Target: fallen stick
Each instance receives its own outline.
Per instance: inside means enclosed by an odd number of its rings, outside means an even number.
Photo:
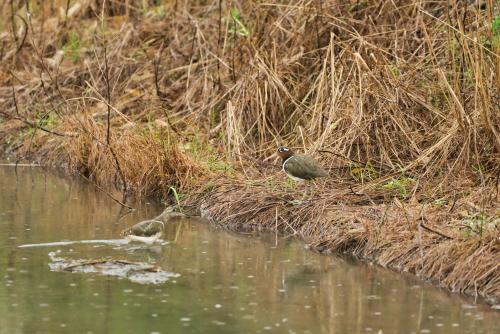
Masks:
[[[41,165],[39,164],[23,164],[7,163],[1,163],[0,166],[4,166],[19,167],[41,167]]]
[[[76,244],[97,244],[120,245],[124,245],[129,243],[130,241],[126,239],[110,239],[106,240],[87,240],[67,241],[51,242],[45,243],[25,244],[17,246],[19,248],[28,248],[43,247],[62,246]]]
[[[444,238],[448,239],[453,240],[454,238],[447,235],[443,233],[433,229],[427,226],[421,222],[418,224],[423,228],[429,232],[430,232],[434,233]]]

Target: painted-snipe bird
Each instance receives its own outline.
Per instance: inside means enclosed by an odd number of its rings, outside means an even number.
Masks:
[[[173,207],[167,207],[161,214],[155,218],[148,220],[142,221],[136,224],[131,227],[126,229],[121,232],[121,236],[132,241],[136,241],[143,242],[148,244],[152,244],[161,238],[164,227],[164,225],[174,218],[188,217],[184,214],[179,212],[175,212]]]
[[[295,154],[290,148],[283,146],[278,148],[277,154],[282,160],[282,168],[285,173],[292,179],[297,181],[310,180],[321,177],[325,177],[329,175],[319,164],[315,159],[308,155],[301,155]]]

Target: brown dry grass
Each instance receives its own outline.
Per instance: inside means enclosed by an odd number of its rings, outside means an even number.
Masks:
[[[498,255],[500,251],[498,221],[498,207],[492,206],[487,211],[490,216],[479,217],[472,214],[482,211],[469,202],[470,197],[460,199],[444,208],[434,202],[418,201],[401,202],[398,198],[373,202],[379,191],[368,191],[355,194],[333,184],[318,186],[312,199],[297,205],[291,201],[301,196],[301,189],[271,189],[267,186],[230,183],[215,190],[216,195],[203,197],[201,211],[204,216],[233,230],[270,230],[284,236],[299,235],[312,248],[321,252],[340,252],[350,254],[395,270],[409,272],[456,292],[485,297],[488,302],[496,303],[500,296],[500,277]]]
[[[6,153],[75,171],[99,184],[142,195],[166,196],[171,186],[191,196],[191,200],[200,202],[206,216],[236,228],[276,229],[283,233],[298,233],[316,249],[349,252],[392,268],[409,271],[459,291],[499,300],[498,244],[500,151],[500,26],[500,10],[494,0],[478,1],[270,1],[141,1],[55,0],[41,3],[14,1],[0,3],[0,14],[11,19],[0,24],[0,138]],[[291,207],[290,200],[301,196],[302,189],[286,183],[277,166],[262,161],[283,144],[314,154],[330,170],[331,178],[315,185],[313,200]]]

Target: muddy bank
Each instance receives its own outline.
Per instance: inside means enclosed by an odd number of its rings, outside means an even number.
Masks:
[[[313,198],[309,202],[298,205],[290,202],[292,195],[284,196],[271,192],[269,188],[240,185],[218,187],[216,192],[200,201],[202,214],[223,227],[238,231],[247,230],[264,230],[287,235],[298,235],[313,249],[323,253],[345,253],[399,272],[408,272],[454,292],[482,298],[490,304],[497,304],[500,299],[500,273],[498,259],[500,248],[498,229],[498,219],[491,218],[487,221],[477,215],[482,211],[463,200],[439,207],[430,203],[403,203],[398,200],[377,204],[361,204],[355,195],[341,195],[342,200],[336,201],[324,193]]]

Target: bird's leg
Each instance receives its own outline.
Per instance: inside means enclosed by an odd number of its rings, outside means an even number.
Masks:
[[[304,203],[305,194],[304,193],[302,199],[294,199],[290,201],[287,202],[290,204],[296,206],[296,205],[300,205]],[[295,182],[294,180],[290,179],[293,184],[299,186],[299,187],[303,187],[304,186],[302,181],[299,181]]]
[[[312,186],[313,186],[315,185],[313,180],[308,182],[306,182],[305,186],[305,190],[303,196],[303,201],[310,201],[313,196],[313,191]],[[311,183],[312,181],[312,185],[311,184]]]
[[[305,190],[303,200],[308,201],[309,201],[313,200],[318,186],[316,182],[318,180],[313,180],[315,179],[307,181]]]
[[[286,184],[287,188],[288,188],[292,190],[296,188],[297,182],[290,178],[287,178],[287,186]]]
[[[306,201],[308,198],[309,186],[307,182],[305,185],[304,193],[303,191],[302,201]]]

